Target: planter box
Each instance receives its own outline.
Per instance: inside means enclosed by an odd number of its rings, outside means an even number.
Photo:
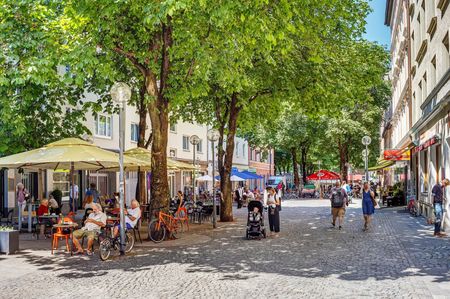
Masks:
[[[14,230],[16,231],[0,231],[0,252],[2,253],[11,254],[17,252],[19,249],[19,231]]]

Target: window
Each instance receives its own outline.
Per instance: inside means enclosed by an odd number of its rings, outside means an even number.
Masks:
[[[236,157],[239,157],[239,142],[236,142],[235,149],[235,153]]]
[[[176,133],[176,124],[170,124],[170,128],[169,126],[170,132],[175,133]]]
[[[112,121],[110,116],[102,115],[97,115],[95,118],[95,134],[96,136],[107,137],[111,137],[111,123]]]
[[[175,158],[176,156],[176,149],[171,148],[169,151],[169,155],[171,158]]]
[[[182,143],[184,144],[182,144],[184,152],[185,151],[190,151],[190,145],[189,136],[183,136],[182,139],[183,137]]]
[[[242,153],[244,154],[242,154],[245,159],[246,155],[246,146],[244,143],[242,147]]]
[[[196,151],[199,153],[200,153],[204,152],[202,150],[202,140],[200,140],[196,147]]]
[[[138,142],[139,138],[139,128],[138,124],[132,123],[131,124],[131,141],[136,142]]]
[[[427,93],[427,74],[425,73],[423,77],[423,83],[422,88],[423,86],[423,91],[422,102],[426,100],[428,94]]]
[[[430,84],[432,90],[435,87],[436,83],[436,56],[434,56],[431,61],[430,76]]]
[[[449,67],[449,59],[450,61],[449,54],[449,38],[448,31],[447,33],[442,41],[441,54],[441,63],[439,63],[440,74],[440,78],[445,74]]]

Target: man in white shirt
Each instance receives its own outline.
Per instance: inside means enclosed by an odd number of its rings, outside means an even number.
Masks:
[[[126,229],[133,229],[136,225],[138,221],[141,216],[141,212],[139,203],[135,198],[131,203],[131,208],[125,210],[125,217]],[[119,235],[120,225],[116,225],[114,229],[114,236],[116,237]]]
[[[69,199],[70,211],[72,211],[76,212],[77,210],[77,206],[79,194],[79,189],[78,185],[74,184],[72,188],[72,186],[71,184],[69,191]]]
[[[100,232],[101,228],[105,227],[106,225],[107,216],[101,211],[101,207],[98,203],[93,203],[92,210],[93,208],[93,212],[89,214],[88,220],[86,219],[84,227],[73,232],[73,242],[77,249],[78,249],[76,253],[83,253],[83,249],[80,244],[79,240],[85,237],[88,239],[87,250],[87,255],[92,255],[92,248],[93,242],[97,239]]]

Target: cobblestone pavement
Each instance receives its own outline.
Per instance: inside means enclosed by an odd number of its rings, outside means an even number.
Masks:
[[[377,210],[371,232],[361,232],[362,220],[359,204],[354,204],[347,210],[346,223],[342,231],[330,228],[329,203],[325,200],[292,200],[283,202],[281,237],[262,240],[244,240],[244,229],[245,210],[236,211],[237,222],[230,224],[220,224],[220,228],[213,232],[209,229],[198,230],[175,241],[168,241],[156,246],[145,243],[134,251],[133,255],[102,262],[96,257],[71,257],[62,252],[51,256],[48,249],[25,250],[16,255],[0,256],[0,298],[72,298],[81,296],[85,298],[118,298],[142,296],[146,298],[344,298],[376,297],[381,298],[450,298],[450,240],[433,238],[431,226],[425,225],[424,219],[411,217],[400,209],[389,209]]]

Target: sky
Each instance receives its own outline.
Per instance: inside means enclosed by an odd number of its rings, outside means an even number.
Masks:
[[[390,28],[384,25],[385,13],[386,0],[371,0],[370,3],[373,11],[368,16],[366,19],[367,22],[365,38],[371,41],[376,41],[380,44],[385,45],[390,45]]]

